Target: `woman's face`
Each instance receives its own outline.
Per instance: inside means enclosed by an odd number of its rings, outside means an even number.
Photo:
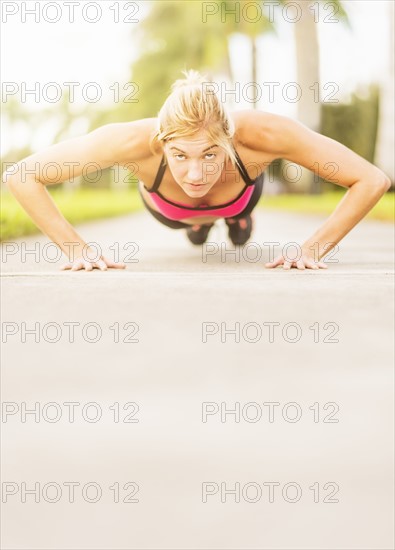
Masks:
[[[225,150],[211,142],[206,133],[203,130],[191,137],[174,138],[166,142],[164,146],[164,150],[169,168],[174,178],[187,195],[191,197],[198,198],[206,195],[219,179],[226,160],[226,154]]]

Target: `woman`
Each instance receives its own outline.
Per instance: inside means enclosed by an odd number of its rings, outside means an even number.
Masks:
[[[105,125],[86,135],[56,144],[17,163],[17,172],[4,178],[11,191],[39,228],[60,247],[70,260],[62,269],[81,270],[124,268],[125,264],[110,261],[102,255],[98,261],[90,261],[86,244],[62,215],[44,186],[70,179],[70,164],[74,167],[72,177],[109,167],[117,163],[128,168],[133,167],[135,176],[139,179],[139,192],[148,211],[161,223],[175,229],[185,229],[189,240],[196,245],[204,243],[213,224],[222,217],[228,226],[229,237],[234,244],[243,245],[250,238],[253,224],[251,214],[261,195],[265,169],[274,159],[283,158],[310,169],[323,178],[349,189],[332,214],[316,232],[301,245],[300,254],[294,259],[281,255],[265,265],[268,269],[282,265],[284,269],[327,268],[321,260],[371,209],[391,185],[389,178],[379,169],[335,140],[322,136],[290,118],[258,111],[237,111],[230,114],[202,76],[197,71],[187,71],[183,80],[177,80],[157,117],[128,122]]]

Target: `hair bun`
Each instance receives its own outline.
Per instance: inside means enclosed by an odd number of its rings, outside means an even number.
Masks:
[[[205,82],[208,82],[208,78],[206,75],[202,75],[196,70],[191,69],[189,70],[185,70],[181,72],[185,75],[185,78],[176,80],[171,86],[171,90],[174,91],[183,87],[200,85]]]

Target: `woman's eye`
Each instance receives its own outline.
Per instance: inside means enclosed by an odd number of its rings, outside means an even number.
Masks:
[[[177,154],[173,156],[178,160],[182,160],[185,159],[185,155],[181,154]],[[206,152],[205,157],[210,157],[210,160],[216,157],[216,154],[212,153],[207,153]],[[181,157],[183,158],[180,158]]]

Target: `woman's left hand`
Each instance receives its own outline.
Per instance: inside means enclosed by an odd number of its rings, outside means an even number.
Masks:
[[[290,260],[282,255],[279,256],[274,259],[273,262],[269,262],[265,264],[265,268],[274,268],[280,265],[283,265],[283,269],[290,269],[294,267],[301,270],[308,269],[312,269],[317,270],[321,268],[323,269],[327,269],[327,265],[321,261],[315,261],[311,253],[303,250],[300,259]]]

